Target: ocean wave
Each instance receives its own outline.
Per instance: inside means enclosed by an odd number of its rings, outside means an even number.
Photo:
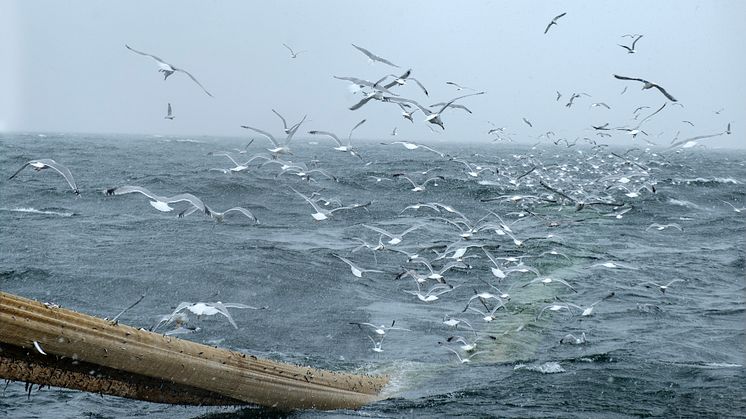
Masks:
[[[693,184],[698,185],[708,185],[727,184],[731,184],[738,185],[743,183],[733,178],[720,178],[722,177],[704,178],[698,177],[696,178],[680,179],[676,178],[669,181],[674,185],[681,184],[685,184],[689,185]]]
[[[546,362],[539,365],[534,365],[518,364],[514,366],[514,370],[520,370],[524,369],[528,371],[538,372],[544,374],[552,374],[566,372],[566,371],[559,363],[555,362]]]
[[[75,213],[62,210],[58,210],[44,209],[42,210],[29,207],[22,207],[20,208],[0,208],[1,211],[15,212],[28,213],[48,215],[52,215],[64,217],[72,217]]]
[[[702,207],[692,202],[685,200],[680,200],[671,198],[668,202],[670,204],[686,207],[699,210],[703,209]]]

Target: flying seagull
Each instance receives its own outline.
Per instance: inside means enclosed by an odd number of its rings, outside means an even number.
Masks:
[[[614,74],[613,76],[617,79],[623,80],[627,80],[638,81],[644,83],[642,90],[653,88],[653,87],[657,89],[666,97],[673,102],[677,102],[677,100],[664,89],[664,88],[657,84],[651,82],[644,79],[621,76]]]
[[[642,35],[638,35],[634,40],[631,46],[631,47],[625,45],[617,44],[621,47],[625,48],[627,51],[627,52],[631,54],[636,52],[635,48],[636,42],[644,36]]]
[[[440,115],[456,101],[460,99],[472,96],[485,94],[483,90],[482,92],[478,92],[460,96],[450,100],[449,102],[443,104],[441,108],[436,112],[434,112],[415,101],[410,99],[398,98],[389,98],[389,101],[410,103],[418,107],[426,116],[425,121],[437,125],[443,129],[444,129],[444,124],[440,116]]]
[[[166,119],[172,120],[175,118],[172,113],[172,107],[170,103],[168,103],[167,111],[167,115],[163,118]]]
[[[200,86],[205,93],[209,96],[213,96],[210,92],[206,90],[202,84],[191,74],[185,70],[175,67],[156,56],[136,50],[132,48],[125,44],[126,48],[138,54],[149,57],[153,59],[158,63],[159,69],[158,71],[164,73],[164,80],[166,80],[169,76],[175,72],[183,72],[193,80],[196,84]]]
[[[286,47],[290,52],[291,56],[291,58],[297,58],[298,55],[303,52],[308,52],[305,50],[301,50],[296,52],[289,46],[283,43],[282,45]]]
[[[387,60],[372,53],[366,49],[358,46],[354,44],[351,44],[352,46],[361,52],[365,55],[372,61],[378,61],[391,66],[394,67],[398,68],[400,67]]]
[[[554,17],[550,23],[547,26],[544,33],[545,35],[551,27],[553,25],[557,25],[557,20],[562,17],[566,15],[566,12],[564,12]]]
[[[126,185],[121,187],[111,188],[104,191],[105,195],[120,195],[132,193],[140,193],[151,199],[149,202],[153,207],[162,212],[168,212],[174,209],[167,204],[179,202],[188,202],[193,206],[206,213],[206,208],[202,200],[192,194],[186,193],[180,194],[170,197],[159,196],[155,194],[143,187]]]
[[[68,168],[58,163],[51,159],[39,159],[37,160],[32,160],[27,162],[11,176],[7,179],[9,180],[13,179],[17,175],[25,168],[28,166],[32,166],[36,171],[40,171],[44,169],[51,168],[61,174],[65,179],[73,190],[74,193],[79,196],[80,194],[72,175]]]
[[[525,123],[530,127],[533,127],[532,123],[527,119],[525,117],[522,118],[524,122]]]

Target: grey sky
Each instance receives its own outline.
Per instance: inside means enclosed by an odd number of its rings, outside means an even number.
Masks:
[[[369,120],[355,134],[363,138],[389,139],[391,130],[398,126],[399,138],[423,141],[490,141],[488,120],[507,129],[516,141],[531,142],[548,130],[568,139],[592,135],[589,125],[610,122],[610,126],[632,125],[632,111],[638,106],[659,107],[666,99],[654,89],[642,91],[640,83],[615,80],[611,73],[645,78],[663,85],[685,107],[671,106],[643,127],[651,140],[666,146],[680,129],[680,139],[722,131],[732,121],[734,134],[705,141],[710,146],[745,147],[741,130],[746,109],[744,1],[506,2],[437,2],[416,0],[402,2],[311,1],[279,2],[197,1],[131,2],[58,1],[0,1],[0,131],[28,131],[253,136],[238,126],[247,124],[280,134],[282,126],[269,109],[275,108],[292,121],[308,116],[303,132],[314,129],[345,133],[363,117]],[[414,84],[397,89],[398,93],[427,105],[463,94],[444,82],[453,81],[488,93],[459,102],[474,110],[473,116],[451,109],[443,116],[447,130],[434,135],[417,113],[414,125],[403,119],[395,105],[372,101],[357,112],[346,109],[359,98],[351,94],[346,83],[331,76],[352,76],[373,80],[391,72],[398,74],[408,68],[431,92],[427,99]],[[210,98],[183,74],[177,73],[164,82],[154,61],[125,50],[124,43],[190,71],[216,97]],[[402,66],[401,70],[370,62],[349,44],[355,43]],[[616,44],[629,42],[626,33],[645,34],[631,55]],[[569,110],[564,105],[572,92],[588,92],[592,98],[581,97]],[[308,52],[291,59],[282,42]],[[560,12],[568,13],[544,35],[546,24]],[[619,131],[607,142],[631,142],[630,136]],[[164,120],[167,102],[172,102],[176,120]],[[589,108],[592,102],[607,102],[613,109]],[[521,117],[531,120],[533,129],[523,123]],[[556,89],[565,95],[556,103]]]

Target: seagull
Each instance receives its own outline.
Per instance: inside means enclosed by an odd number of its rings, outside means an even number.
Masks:
[[[420,109],[416,108],[410,111],[405,108],[403,104],[399,103],[396,104],[402,109],[402,116],[406,119],[413,123],[413,114]]]
[[[485,351],[474,352],[467,357],[462,357],[460,353],[454,349],[447,346],[444,346],[444,348],[454,353],[458,358],[458,359],[462,365],[463,364],[470,363],[472,358],[476,355],[484,353]]]
[[[631,54],[636,52],[635,48],[635,44],[644,36],[642,35],[637,35],[637,37],[633,40],[632,45],[631,47],[625,45],[617,44],[621,47],[625,48],[627,51],[627,52]]]
[[[602,106],[608,109],[611,109],[609,105],[603,102],[596,102],[598,103],[593,103],[589,106],[594,107],[600,107]]]
[[[386,236],[389,238],[388,244],[393,245],[400,244],[404,236],[409,233],[424,226],[424,224],[415,225],[403,231],[402,233],[398,234],[391,233],[383,229],[365,224],[362,224],[362,226]]]
[[[227,168],[227,172],[240,172],[249,169],[248,164],[257,159],[263,159],[268,161],[272,161],[272,159],[269,155],[257,154],[251,157],[250,159],[243,163],[238,163],[229,153],[225,152],[211,152],[207,155],[216,156],[224,156],[231,160],[234,163],[235,167],[228,169]]]
[[[316,135],[323,135],[328,136],[334,140],[337,144],[337,147],[334,147],[334,150],[345,152],[349,152],[351,155],[362,159],[359,153],[355,150],[351,144],[351,136],[354,130],[366,122],[366,119],[363,119],[354,126],[350,131],[348,136],[348,140],[345,146],[340,139],[333,133],[326,131],[313,130],[308,132],[309,134]]]
[[[72,175],[68,168],[58,163],[51,159],[39,159],[37,160],[32,160],[27,162],[11,176],[7,179],[9,180],[13,179],[17,175],[25,168],[29,166],[33,167],[37,172],[48,168],[52,168],[63,176],[76,195],[81,196]]]
[[[469,87],[463,86],[460,85],[454,82],[449,81],[445,81],[446,84],[454,86],[458,91],[462,90],[466,90],[477,91],[474,89]]]
[[[562,302],[563,303],[556,303],[548,305],[542,308],[536,317],[536,321],[538,321],[546,310],[557,312],[562,310],[566,310],[572,315],[574,314],[570,306],[566,303]]]
[[[168,103],[167,110],[167,115],[163,118],[166,119],[172,120],[176,117],[172,115],[172,108],[171,103]]]
[[[247,209],[242,207],[234,207],[221,212],[216,211],[206,206],[204,212],[216,221],[216,222],[221,223],[223,222],[226,214],[233,212],[238,212],[244,215],[254,222],[258,224],[259,222],[255,216]],[[178,214],[179,219],[188,216],[200,208],[193,206]]]
[[[697,145],[697,141],[701,140],[720,136],[726,133],[723,132],[713,134],[696,136],[691,138],[675,141],[667,148],[670,149],[681,146],[681,148],[690,148]]]
[[[526,123],[529,127],[533,127],[532,123],[527,119],[524,116],[522,119],[524,123]]]
[[[425,121],[439,126],[444,130],[444,124],[440,116],[442,113],[456,101],[460,99],[468,97],[477,95],[481,95],[485,93],[483,90],[482,92],[478,92],[460,96],[453,99],[446,103],[436,112],[434,112],[429,109],[424,107],[414,100],[401,98],[389,98],[389,101],[410,103],[418,107],[426,116]]]
[[[308,52],[305,50],[301,50],[296,52],[289,46],[284,43],[282,45],[290,51],[291,57],[292,58],[297,58],[298,55],[303,52]]]
[[[560,283],[566,286],[572,290],[572,291],[577,293],[577,289],[576,291],[569,283],[564,280],[560,279],[555,279],[548,277],[543,278],[539,277],[538,277],[523,285],[522,287],[525,287],[533,283],[540,282],[545,285],[551,284],[551,283],[555,282]]]
[[[193,195],[188,193],[180,194],[170,197],[160,196],[155,194],[143,187],[126,185],[121,187],[111,188],[104,191],[105,195],[121,195],[131,193],[140,193],[151,199],[149,202],[153,207],[162,212],[168,212],[174,209],[167,204],[179,202],[188,202],[201,211],[206,212],[206,207],[202,201],[202,200]]]
[[[386,334],[386,332],[391,330],[412,331],[409,329],[394,326],[396,320],[393,320],[391,326],[375,325],[371,323],[363,322],[350,322],[350,324],[356,325],[362,328],[363,326],[367,327],[372,328],[374,333],[382,336]]]
[[[440,295],[453,291],[456,287],[452,285],[448,284],[437,284],[432,287],[423,295],[420,288],[420,283],[416,282],[418,288],[417,291],[405,290],[404,292],[417,296],[420,301],[426,302],[430,302],[438,300]]]
[[[308,197],[299,192],[291,187],[289,188],[302,197],[313,207],[316,212],[311,215],[316,221],[322,221],[327,219],[331,217],[333,213],[337,211],[353,209],[363,207],[367,207],[371,202],[363,204],[355,204],[348,206],[344,206],[335,208],[331,210],[327,210],[318,206],[318,204]]]
[[[267,150],[275,155],[280,154],[292,154],[288,146],[289,142],[290,142],[302,123],[305,121],[306,117],[305,115],[302,120],[290,129],[284,143],[281,144],[269,133],[260,129],[244,125],[241,126],[242,128],[254,131],[264,136],[269,139],[272,143],[274,147]]]
[[[397,85],[405,85],[408,80],[414,81],[420,88],[426,96],[429,96],[429,92],[419,80],[414,78],[410,76],[412,71],[413,70],[409,69],[405,73],[398,77],[394,74],[390,74],[386,77],[394,77],[394,80],[383,86],[387,89]]]
[[[553,25],[557,25],[557,20],[566,15],[566,12],[564,12],[554,17],[550,23],[547,26],[544,32],[545,35],[551,27]]]
[[[153,59],[158,63],[159,69],[158,71],[164,73],[164,80],[166,80],[169,76],[175,72],[183,72],[195,82],[208,96],[213,97],[211,93],[205,89],[203,85],[190,73],[185,70],[175,67],[154,55],[153,55],[136,50],[125,44],[126,48],[132,51],[137,54],[149,57]]]
[[[232,308],[249,309],[258,310],[259,308],[237,303],[223,303],[219,301],[214,303],[196,302],[198,303],[184,302],[180,303],[169,317],[170,320],[183,310],[187,310],[199,316],[205,315],[208,316],[218,314],[225,316],[234,328],[238,329],[237,325],[230,314],[227,309]],[[169,319],[166,323],[170,321]]]
[[[296,126],[299,126],[302,121],[296,124],[289,127],[288,127],[286,119],[274,109],[271,109],[272,112],[280,118],[283,124],[283,130],[285,134],[289,134]]]
[[[652,286],[650,285],[656,286],[660,289],[661,293],[665,293],[668,288],[674,283],[679,282],[686,282],[682,279],[675,279],[664,285],[661,285],[652,281],[645,282],[641,284],[649,288]]]
[[[399,68],[400,67],[387,60],[372,53],[368,50],[364,48],[358,46],[354,44],[351,44],[352,46],[361,52],[365,55],[372,61],[377,61],[389,65],[393,67]]]
[[[413,187],[410,191],[419,192],[425,191],[426,185],[431,182],[436,182],[439,180],[443,180],[446,178],[440,175],[427,179],[423,183],[419,184],[415,183],[412,179],[401,173],[393,174],[393,177],[400,177],[405,179],[411,183]]]
[[[677,102],[678,101],[663,88],[657,84],[651,82],[641,78],[637,78],[621,76],[614,74],[613,75],[616,79],[638,81],[644,83],[642,90],[653,88],[655,88],[661,92],[664,96],[673,102]]]
[[[441,157],[445,157],[445,153],[441,152],[430,147],[425,145],[416,143],[409,141],[395,141],[390,143],[380,143],[383,145],[389,145],[400,144],[409,150],[415,150],[421,148],[425,150],[430,151],[437,154]]]
[[[335,253],[331,254],[346,263],[350,268],[353,275],[358,278],[362,278],[364,273],[384,273],[380,270],[366,269],[361,268],[356,265],[350,260],[339,255]]]

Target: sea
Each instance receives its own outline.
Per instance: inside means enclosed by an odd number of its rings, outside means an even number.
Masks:
[[[428,143],[428,147],[395,137],[358,142],[356,154],[337,151],[326,138],[295,138],[289,155],[271,156],[263,139],[196,136],[108,135],[5,133],[0,135],[0,290],[110,319],[144,295],[142,301],[120,315],[119,323],[150,329],[183,302],[237,303],[264,309],[228,308],[237,329],[222,315],[189,315],[178,337],[274,360],[344,372],[390,376],[381,400],[356,410],[279,412],[257,406],[171,406],[58,388],[26,389],[22,382],[1,383],[0,416],[9,418],[458,417],[666,417],[746,417],[745,331],[746,319],[746,151],[699,147],[668,149],[638,145],[594,147],[590,144]],[[191,207],[187,202],[172,203],[173,211],[158,211],[143,194],[106,195],[104,191],[126,185],[143,187],[160,196],[193,193],[215,212],[239,206],[252,212],[258,223],[234,210],[221,223],[199,211],[181,218],[176,215]],[[52,159],[70,169],[80,193],[78,197],[58,172],[27,167],[10,180],[12,174],[33,159]],[[157,326],[158,333],[177,333],[174,321]],[[342,257],[368,272],[356,277]],[[375,229],[397,235],[413,227],[398,243]],[[383,336],[361,322],[390,327]],[[226,153],[240,164],[261,153],[238,172]],[[323,211],[329,218],[317,222],[311,215]],[[422,192],[412,189],[427,180]]]

